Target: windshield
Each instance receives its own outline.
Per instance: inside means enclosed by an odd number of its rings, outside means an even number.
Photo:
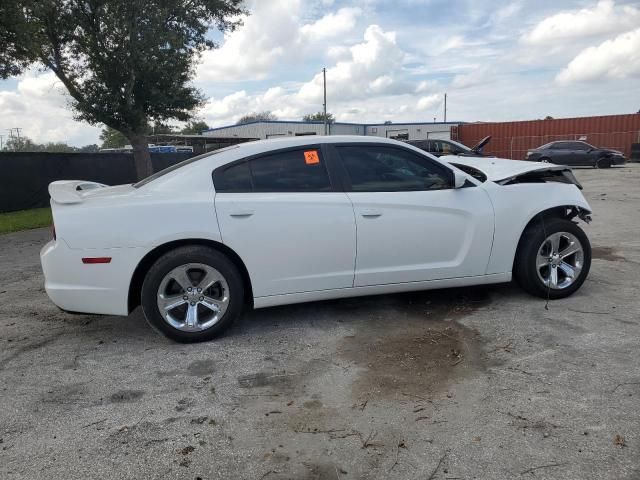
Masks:
[[[171,166],[160,171],[132,185],[135,188],[139,188],[161,177],[178,169],[193,163],[199,160],[227,151],[234,149],[239,147],[239,145],[235,145],[205,153],[188,159]]]

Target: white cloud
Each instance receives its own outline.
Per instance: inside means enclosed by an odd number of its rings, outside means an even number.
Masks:
[[[39,73],[32,71],[19,78],[15,91],[0,91],[0,132],[5,136],[8,129],[17,127],[21,128],[21,134],[30,137],[34,142],[39,143],[62,141],[75,145],[84,145],[98,142],[99,128],[75,121],[69,107],[69,99],[61,83],[53,73]]]
[[[429,81],[425,80],[419,82],[415,89],[415,93],[421,93],[432,92],[440,88],[438,82],[434,81]]]
[[[452,81],[452,85],[454,88],[463,89],[474,87],[486,84],[491,80],[491,69],[485,66],[481,66],[468,73],[460,74],[456,75]]]
[[[354,121],[359,122],[377,120],[381,118],[392,120],[414,120],[432,116],[442,102],[442,96],[436,92],[439,83],[432,81],[411,82],[405,77],[402,66],[406,53],[398,46],[395,32],[388,32],[376,25],[371,25],[365,30],[362,42],[341,51],[342,59],[327,69],[327,85],[329,109],[341,121]],[[323,96],[323,75],[319,73],[302,85],[287,89],[280,87],[270,89],[265,92],[248,95],[244,90],[221,98],[213,98],[206,105],[203,114],[210,123],[218,125],[232,123],[245,113],[251,111],[271,110],[281,119],[300,119],[304,114],[320,110]]]
[[[249,80],[262,80],[268,77],[274,66],[286,63],[295,63],[316,50],[323,50],[327,40],[347,35],[355,26],[358,17],[361,13],[361,9],[347,7],[328,13],[311,23],[303,24],[300,17],[304,10],[302,0],[280,0],[258,1],[254,0],[250,16],[244,18],[242,27],[225,35],[223,43],[219,49],[204,52],[201,62],[197,70],[197,78],[199,82],[215,81],[226,82]]]
[[[369,25],[364,34],[364,42],[350,47],[351,59],[340,61],[334,66],[327,69],[327,89],[331,97],[335,100],[361,98],[376,94],[389,94],[397,87],[401,86],[396,74],[401,68],[405,53],[397,44],[395,32],[386,32],[377,25]],[[318,103],[322,97],[323,85],[322,74],[317,74],[311,81],[304,84],[298,92],[298,96],[305,101]]]
[[[330,13],[319,19],[315,22],[310,24],[304,25],[300,28],[300,33],[311,41],[315,41],[330,38],[334,38],[338,36],[343,35],[351,31],[356,25],[357,18],[361,13],[360,8],[341,8],[335,13]]]
[[[556,80],[560,85],[566,85],[578,82],[605,79],[623,79],[627,77],[640,76],[640,28],[633,31],[624,33],[597,46],[589,47],[581,52],[557,75]]]
[[[223,45],[215,50],[206,51],[203,55],[201,63],[197,71],[198,81],[216,81],[229,82],[243,80],[258,80],[266,77],[272,66],[293,49],[298,40],[299,24],[297,17],[301,7],[301,0],[270,0],[268,1],[255,1],[249,7],[253,14],[243,19],[243,25],[235,31],[225,35]]]
[[[613,0],[601,0],[591,8],[559,12],[545,18],[541,21],[530,31],[522,37],[523,43],[531,45],[553,45],[564,40],[588,37],[622,31],[633,28],[640,24],[640,9],[629,5],[617,6]]]
[[[442,102],[442,96],[439,94],[433,94],[433,95],[422,97],[418,100],[417,106],[418,110],[431,110],[439,106]]]

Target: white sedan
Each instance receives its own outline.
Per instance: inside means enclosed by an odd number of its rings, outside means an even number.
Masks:
[[[136,184],[111,187],[84,181],[56,181],[49,186],[54,222],[54,237],[41,251],[46,291],[55,304],[67,311],[103,314],[127,315],[140,304],[150,325],[178,342],[210,340],[227,328],[248,305],[257,308],[334,298],[507,282],[514,276],[526,291],[544,298],[563,298],[575,292],[586,279],[592,259],[589,239],[575,221],[579,218],[589,222],[590,209],[571,170],[562,166],[489,158],[434,157],[410,145],[386,139],[330,136],[289,138],[247,143],[196,157],[160,172]]]

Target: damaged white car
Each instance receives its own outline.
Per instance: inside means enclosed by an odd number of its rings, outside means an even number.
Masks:
[[[514,276],[527,292],[552,300],[573,294],[584,282],[591,264],[591,244],[576,219],[589,220],[590,209],[570,168],[551,165],[489,158],[434,157],[410,145],[386,139],[330,136],[280,139],[248,143],[196,157],[161,172],[137,184],[111,187],[84,181],[53,182],[50,187],[55,236],[40,252],[48,296],[62,309],[75,312],[126,315],[140,304],[151,325],[172,339],[183,342],[210,340],[228,327],[248,305],[255,308],[344,297],[507,282]]]

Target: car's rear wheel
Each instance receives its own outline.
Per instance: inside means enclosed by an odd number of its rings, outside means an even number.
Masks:
[[[185,246],[172,251],[159,258],[152,266],[145,277],[142,288],[141,301],[145,317],[152,327],[173,340],[185,343],[208,341],[222,333],[241,314],[244,301],[244,290],[241,276],[235,265],[223,254],[205,246]]]
[[[544,157],[539,160],[539,161],[543,163],[552,163],[550,158],[546,157]]]
[[[610,168],[612,165],[612,160],[608,158],[604,157],[599,159],[596,163],[596,167],[599,168]]]
[[[572,221],[558,218],[552,218],[539,221],[527,228],[520,242],[516,257],[514,272],[516,280],[529,293],[544,298],[557,299],[569,296],[579,289],[588,275],[591,263],[591,245],[584,231]]]

